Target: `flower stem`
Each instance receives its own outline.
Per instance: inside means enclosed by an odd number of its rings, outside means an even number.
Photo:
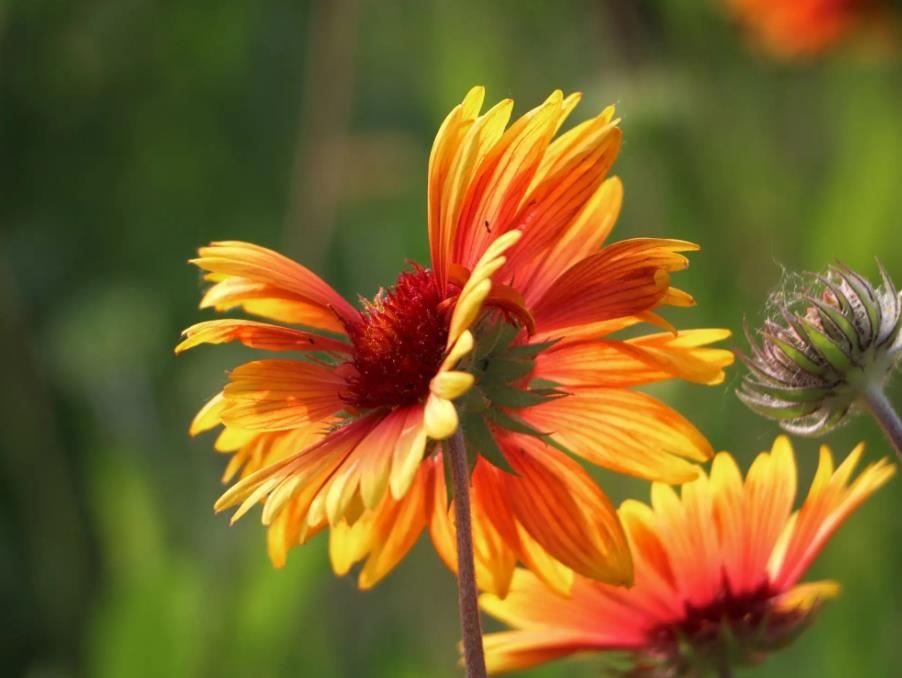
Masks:
[[[468,678],[486,678],[486,672],[474,569],[469,486],[469,469],[462,431],[459,427],[448,442],[454,500],[457,544],[458,578],[458,596],[466,674]]]
[[[902,421],[892,405],[881,388],[877,387],[866,390],[863,397],[864,404],[878,423],[893,446],[898,458],[902,463]]]

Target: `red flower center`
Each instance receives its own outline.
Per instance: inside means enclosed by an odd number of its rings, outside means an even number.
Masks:
[[[686,603],[683,618],[677,622],[661,625],[650,631],[648,649],[643,653],[651,665],[665,664],[679,672],[687,672],[693,667],[705,666],[709,667],[732,661],[759,662],[768,651],[791,639],[805,618],[805,613],[789,611],[777,611],[771,602],[776,594],[766,581],[755,590],[739,595],[732,593],[725,582],[718,597],[700,608]]]
[[[442,298],[431,271],[414,264],[413,270],[402,273],[391,290],[382,290],[363,310],[358,321],[345,327],[354,347],[346,400],[358,408],[390,407],[408,405],[420,400],[427,395],[430,381],[436,374],[443,358],[447,341],[449,320],[442,304]]]

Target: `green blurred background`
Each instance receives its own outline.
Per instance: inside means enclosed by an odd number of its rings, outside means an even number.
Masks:
[[[679,282],[700,304],[672,315],[682,327],[725,326],[740,331],[743,318],[760,321],[765,295],[780,284],[783,268],[821,268],[836,256],[873,277],[877,254],[902,284],[900,197],[902,193],[902,73],[899,61],[846,47],[805,63],[777,63],[748,44],[714,2],[301,2],[180,3],[145,0],[32,1],[0,4],[0,415],[0,667],[10,676],[455,676],[457,628],[454,582],[424,539],[389,579],[367,594],[330,574],[324,537],[292,553],[284,571],[269,567],[261,526],[252,517],[231,528],[211,511],[225,459],[211,451],[211,437],[189,441],[185,430],[195,410],[223,383],[226,369],[250,353],[239,348],[201,348],[176,360],[171,352],[181,328],[211,315],[196,310],[202,283],[184,260],[209,239],[246,239],[279,249],[310,265],[352,298],[392,282],[406,257],[426,262],[425,166],[434,130],[472,84],[486,84],[490,101],[513,95],[522,113],[557,88],[585,91],[577,121],[616,101],[626,139],[615,170],[625,181],[625,207],[615,236],[675,236],[703,243]],[[840,579],[845,592],[795,646],[745,676],[892,676],[902,660],[902,525],[898,519],[902,490],[897,481],[877,495],[837,536],[808,576]],[[748,413],[732,395],[741,371],[734,368],[721,388],[669,384],[655,392],[695,420],[717,448],[734,450],[745,461],[769,444],[776,428]],[[866,438],[871,460],[890,451],[870,421],[860,420],[830,437],[839,453]],[[535,670],[533,676],[598,676],[597,658]],[[611,497],[647,496],[647,485],[600,474]],[[815,441],[797,443],[805,483],[814,467]]]

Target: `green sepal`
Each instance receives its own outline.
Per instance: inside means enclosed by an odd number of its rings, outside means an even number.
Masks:
[[[484,333],[480,331],[476,334],[479,338],[473,355],[476,362],[480,361],[489,356],[499,348],[508,346],[516,337],[519,332],[519,328],[504,322],[496,322]]]
[[[491,407],[492,403],[487,397],[482,388],[476,386],[468,390],[468,391],[454,402],[459,412],[474,413],[483,412]]]
[[[869,285],[856,274],[852,271],[847,269],[842,275],[847,284],[850,286],[859,298],[866,312],[870,325],[870,335],[867,340],[868,343],[872,342],[879,334],[881,322],[881,312],[879,306],[879,300],[875,300],[872,295]]]
[[[815,363],[805,355],[802,351],[791,344],[775,336],[768,337],[788,358],[802,369],[812,375],[821,376],[826,371],[826,367]]]
[[[510,465],[499,446],[486,421],[482,415],[470,415],[463,419],[462,424],[468,449],[468,453],[473,452],[475,461],[475,455],[480,455],[497,468],[512,474],[518,475]]]
[[[542,390],[546,389],[551,390],[559,390],[563,385],[558,382],[539,377],[535,377],[530,380],[528,387],[531,390]],[[563,395],[566,393],[563,391],[558,391]]]
[[[505,353],[506,357],[521,359],[527,359],[532,360],[538,355],[558,342],[559,338],[550,341],[514,346],[510,347]]]
[[[784,388],[771,386],[759,383],[749,383],[747,387],[757,392],[766,394],[778,399],[791,402],[811,402],[821,400],[831,393],[832,389],[816,387],[790,387]]]
[[[493,386],[484,388],[485,395],[489,398],[493,406],[497,406],[517,409],[539,405],[556,396],[552,396],[544,392],[528,391],[510,386]]]
[[[803,402],[799,403],[788,403],[785,407],[777,402],[769,402],[762,399],[756,394],[737,390],[737,396],[752,410],[765,417],[777,420],[787,420],[796,419],[813,413],[819,408],[820,403]]]
[[[816,306],[821,315],[822,322],[825,327],[829,328],[830,324],[827,320],[832,321],[832,324],[842,336],[836,338],[845,338],[850,345],[857,345],[862,351],[865,347],[862,343],[856,327],[846,316],[837,309],[812,297],[808,300]]]
[[[811,343],[814,347],[834,369],[841,373],[848,371],[854,364],[849,356],[832,339],[822,332],[812,323],[806,320],[801,320],[802,324],[805,326],[806,332]]]
[[[497,408],[493,408],[487,412],[486,416],[494,423],[501,427],[509,430],[513,432],[532,436],[544,440],[548,434],[542,432],[523,421],[518,417],[508,414]]]
[[[534,364],[532,360],[522,360],[510,359],[506,357],[492,357],[479,380],[487,384],[500,382],[503,383],[509,383],[517,381],[525,377],[533,370]]]

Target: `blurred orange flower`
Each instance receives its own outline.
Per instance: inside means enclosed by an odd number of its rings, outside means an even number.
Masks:
[[[617,584],[630,583],[633,572],[625,535],[610,502],[565,450],[608,468],[655,480],[678,483],[696,478],[696,465],[714,454],[708,442],[690,423],[664,404],[629,387],[672,378],[707,384],[719,383],[733,354],[706,346],[729,335],[725,330],[675,331],[653,311],[664,305],[689,306],[693,299],[670,285],[670,274],[688,265],[681,253],[697,246],[677,240],[634,239],[602,247],[617,218],[623,196],[620,180],[606,177],[620,147],[621,135],[612,107],[554,139],[581,96],[558,92],[508,127],[513,103],[507,99],[479,116],[484,90],[475,87],[445,120],[434,143],[428,169],[428,217],[431,269],[414,265],[359,311],[308,269],[272,251],[243,242],[217,242],[201,249],[194,262],[212,284],[200,305],[222,311],[235,308],[305,330],[248,320],[210,320],[187,329],[177,353],[202,343],[240,342],[257,349],[296,352],[296,358],[251,361],[232,370],[227,385],[196,415],[191,434],[224,425],[214,447],[232,455],[224,480],[240,479],[216,503],[216,511],[238,506],[233,521],[262,501],[272,562],[282,566],[288,549],[330,525],[332,566],[341,575],[365,557],[358,585],[371,587],[397,564],[428,525],[439,553],[452,569],[457,565],[441,444],[462,426],[473,461],[474,526],[478,581],[483,588],[504,595],[519,559],[560,589],[568,588],[575,573]],[[610,338],[613,332],[645,321],[668,331],[624,340]]]
[[[780,56],[789,57],[817,53],[830,47],[859,29],[867,27],[876,29],[887,15],[886,3],[880,0],[727,0],[734,14],[767,49]]]
[[[867,498],[890,479],[896,469],[884,459],[867,467],[855,480],[850,480],[864,448],[859,445],[835,471],[830,451],[822,446],[818,468],[802,508],[793,512],[796,489],[796,466],[789,439],[779,436],[770,452],[758,455],[744,481],[732,456],[719,452],[710,473],[682,486],[682,497],[666,484],[653,485],[651,506],[628,499],[619,510],[635,556],[635,585],[629,591],[578,577],[569,598],[557,595],[530,573],[518,569],[506,600],[486,593],[480,602],[485,610],[518,630],[487,635],[485,645],[489,671],[500,672],[525,668],[582,650],[628,651],[632,661],[624,676],[702,676],[716,670],[727,676],[733,664],[759,662],[772,650],[786,644],[808,624],[823,601],[836,595],[839,585],[829,581],[797,583],[838,527]]]

